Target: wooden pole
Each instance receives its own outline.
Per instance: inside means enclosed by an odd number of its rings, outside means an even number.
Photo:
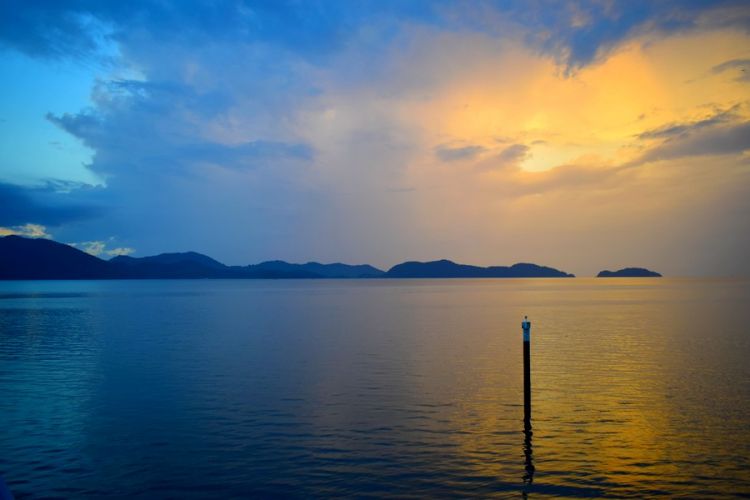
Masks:
[[[526,316],[522,322],[523,338],[524,373],[524,419],[525,427],[531,428],[531,393],[530,360],[530,335],[531,323]]]
[[[525,484],[530,485],[533,483],[533,478],[535,470],[533,463],[532,441],[531,410],[531,393],[530,360],[530,334],[531,324],[526,315],[522,323],[523,339],[524,373],[524,441],[525,469],[526,473],[523,478]]]

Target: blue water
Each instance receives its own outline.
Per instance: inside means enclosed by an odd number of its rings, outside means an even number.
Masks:
[[[445,497],[580,497],[731,497],[750,493],[750,281],[677,279],[472,280],[246,281],[239,280],[0,282],[0,473],[17,498],[65,497],[176,498],[384,496]],[[532,439],[524,444],[521,321],[525,313],[532,319]]]

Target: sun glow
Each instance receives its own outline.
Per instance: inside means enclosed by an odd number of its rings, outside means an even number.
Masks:
[[[743,34],[706,33],[674,38],[665,42],[634,40],[599,62],[566,76],[550,57],[537,55],[521,47],[494,46],[492,41],[476,39],[469,50],[466,45],[451,56],[463,62],[464,72],[431,84],[429,100],[406,96],[395,103],[402,120],[417,123],[427,136],[436,138],[436,145],[447,143],[475,145],[487,151],[486,156],[508,144],[519,143],[528,146],[528,153],[518,164],[523,170],[533,172],[549,170],[585,158],[600,157],[603,163],[626,163],[641,153],[633,144],[639,133],[671,123],[701,119],[696,110],[725,109],[748,98],[746,88],[729,80],[726,75],[712,75],[710,69],[730,57],[742,53],[736,47],[750,47],[750,38]],[[430,73],[430,52],[420,54],[412,71]],[[695,79],[703,79],[702,92],[695,92]],[[712,51],[700,47],[716,47]]]

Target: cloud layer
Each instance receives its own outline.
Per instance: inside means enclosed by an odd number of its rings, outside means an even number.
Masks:
[[[649,266],[667,274],[750,273],[748,239],[750,114],[744,70],[750,53],[750,11],[744,2],[479,2],[469,8],[457,2],[130,2],[81,2],[4,2],[0,24],[0,43],[7,50],[56,65],[91,64],[100,69],[91,86],[91,107],[40,116],[93,151],[87,167],[100,181],[96,187],[40,180],[33,186],[0,183],[0,226],[15,232],[29,224],[53,228],[55,237],[103,255],[137,248],[140,254],[193,249],[237,265],[267,259],[369,262],[383,267],[407,259],[451,258],[482,265],[535,261],[586,276],[606,267]]]
[[[3,208],[0,212],[0,225],[7,226],[15,226],[36,223],[51,226],[57,226],[95,217],[101,214],[101,208],[93,204],[83,203],[72,200],[67,195],[71,187],[68,183],[48,182],[41,186],[27,187],[0,182],[0,204]],[[85,186],[77,188],[86,190]]]

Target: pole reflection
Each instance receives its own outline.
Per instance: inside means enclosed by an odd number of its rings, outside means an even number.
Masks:
[[[533,479],[535,468],[533,464],[532,437],[533,433],[531,423],[531,371],[530,348],[530,335],[531,323],[526,315],[522,323],[523,339],[524,379],[524,444],[525,466],[525,472],[523,479],[524,486],[528,488],[533,483]],[[526,490],[522,496],[526,497]]]
[[[533,436],[530,419],[524,419],[524,447],[523,445],[525,460],[525,473],[523,477],[524,485],[530,486],[533,482],[533,478],[535,470],[533,462],[532,435]]]

